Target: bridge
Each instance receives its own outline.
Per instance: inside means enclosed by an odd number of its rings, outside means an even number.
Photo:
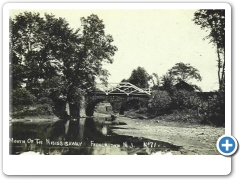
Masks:
[[[150,96],[151,94],[150,88],[146,89],[147,88],[140,88],[128,82],[122,82],[120,83],[115,83],[101,84],[97,84],[95,90],[91,91],[92,94],[101,95],[119,96],[126,96],[124,95],[131,96]]]
[[[123,82],[119,83],[97,84],[95,88],[91,91],[89,93],[85,100],[85,102],[81,107],[81,113],[79,114],[84,114],[87,116],[93,116],[95,107],[98,103],[103,102],[108,102],[112,105],[112,109],[115,113],[124,114],[124,111],[127,106],[131,106],[131,103],[136,104],[140,107],[146,107],[148,103],[148,99],[149,99],[151,95],[151,91],[150,88],[146,89],[140,88],[128,82]]]

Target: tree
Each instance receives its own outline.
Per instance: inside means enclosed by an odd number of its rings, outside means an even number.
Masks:
[[[116,46],[112,45],[113,39],[111,35],[105,35],[103,21],[99,19],[97,15],[91,15],[86,18],[81,18],[82,34],[79,29],[75,31],[69,27],[68,22],[63,18],[57,18],[53,15],[46,14],[41,18],[39,13],[26,12],[18,15],[13,19],[10,19],[11,24],[10,29],[10,64],[14,72],[23,69],[25,73],[21,74],[20,80],[13,78],[13,83],[14,85],[17,81],[26,82],[26,88],[32,90],[36,87],[49,96],[58,104],[60,99],[63,105],[68,101],[70,106],[70,115],[79,117],[80,100],[83,95],[91,88],[94,86],[96,77],[100,77],[103,82],[107,80],[108,73],[102,66],[102,62],[111,63],[113,62],[112,57],[117,50]],[[14,78],[14,73],[10,76]]]
[[[202,79],[202,78],[198,70],[190,65],[191,64],[185,64],[181,62],[180,63],[176,63],[171,69],[169,69],[167,73],[161,77],[162,83],[162,89],[165,90],[172,96],[176,89],[175,85],[178,83],[183,82],[189,83],[188,81],[192,79],[196,79],[197,81],[201,81]],[[196,85],[191,84],[191,85],[193,88],[198,90],[201,91],[201,88]]]
[[[162,76],[161,81],[162,79],[162,89],[166,91],[171,95],[173,95],[173,94],[176,89],[176,87],[175,89],[173,82],[174,84],[174,79],[172,75],[168,73],[166,73],[166,74]]]
[[[41,41],[37,40],[38,36],[43,31],[39,28],[42,23],[44,23],[42,18],[40,18],[39,14],[33,13],[35,14],[25,12],[24,15],[20,14],[14,20],[10,19],[10,52],[10,66],[11,70],[10,79],[13,80],[13,88],[20,87],[23,82],[27,83],[27,85],[31,84],[35,80],[38,73],[37,64],[37,58],[35,58],[41,45]]]
[[[176,80],[180,79],[186,82],[190,80],[191,79],[196,79],[197,81],[201,81],[202,79],[202,77],[200,75],[198,70],[190,65],[189,63],[185,64],[181,62],[180,63],[176,63],[172,68],[168,70],[168,74],[174,78],[174,80]]]
[[[20,74],[21,83],[26,83],[26,89],[38,96],[42,96],[41,87],[42,82],[47,81],[56,77],[60,77],[63,82],[67,80],[65,68],[69,69],[70,67],[64,66],[69,59],[75,55],[74,50],[80,42],[79,39],[78,30],[74,32],[68,25],[65,19],[61,18],[57,19],[52,15],[45,14],[42,18],[39,13],[23,12],[25,13],[17,15],[14,19],[10,19],[10,43],[11,53],[10,62],[12,69],[13,84],[16,84],[15,74],[15,70],[21,68],[24,73]],[[57,88],[49,84],[50,91],[54,94],[54,90],[59,89],[62,95],[63,94],[67,93],[68,84],[66,82],[63,89],[59,84]]]
[[[169,113],[171,110],[171,106],[172,102],[171,97],[170,97],[168,92],[166,91],[159,91],[156,90],[152,91],[151,97],[149,101],[148,107],[150,112],[153,112],[155,116],[160,115],[164,115],[162,114]]]
[[[210,39],[210,42],[214,44],[216,46],[216,50],[218,58],[217,63],[218,61],[218,73],[219,89],[224,89],[225,83],[225,10],[220,10],[222,9],[216,10],[215,9],[211,10],[202,9],[195,12],[193,20],[195,24],[200,25],[201,29],[205,30],[205,29],[209,30],[209,34],[206,38],[206,39]]]
[[[149,75],[143,67],[138,67],[138,68],[133,70],[129,79],[128,78],[128,82],[129,82],[138,87],[143,88],[148,88],[149,86],[148,81],[149,81],[151,77]]]
[[[125,79],[125,78],[120,81],[122,82],[128,82],[128,79]]]
[[[158,74],[154,73],[153,74],[149,76],[149,78],[152,82],[153,86],[152,89],[159,89],[161,83],[160,82],[161,79],[159,78]]]

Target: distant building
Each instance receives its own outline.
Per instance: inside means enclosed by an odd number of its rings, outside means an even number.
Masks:
[[[195,91],[197,93],[198,97],[199,97],[203,100],[208,100],[214,97],[217,97],[217,94],[219,93],[215,92],[201,92],[195,88],[193,88],[195,87],[191,85],[182,80],[180,80],[179,83],[178,82],[175,86],[177,90],[185,90],[189,92]]]
[[[185,90],[191,92],[191,91],[195,91],[196,89],[191,85],[182,80],[178,80],[180,81],[176,84],[175,85],[176,89],[179,90]]]

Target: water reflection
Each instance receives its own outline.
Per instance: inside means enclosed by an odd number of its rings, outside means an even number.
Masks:
[[[122,154],[129,155],[135,155],[162,154],[162,152],[177,151],[181,148],[165,142],[155,141],[148,139],[114,134],[112,130],[115,128],[124,128],[124,125],[116,127],[113,125],[121,125],[121,123],[112,121],[107,118],[96,118],[98,119],[88,118],[84,119],[82,118],[75,121],[71,120],[66,121],[64,120],[59,120],[52,124],[52,121],[34,122],[13,122],[10,128],[10,154],[33,155],[37,154],[48,155],[118,155]]]

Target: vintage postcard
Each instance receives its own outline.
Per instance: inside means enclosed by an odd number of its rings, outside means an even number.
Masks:
[[[135,159],[126,165],[126,169],[133,164],[138,167],[142,158],[133,155],[147,155],[144,164],[153,161],[152,155],[160,155],[153,158],[162,161],[179,161],[194,162],[213,158],[207,166],[200,169],[207,174],[225,174],[229,173],[229,167],[223,171],[217,169],[210,172],[207,168],[218,162],[226,162],[226,166],[230,165],[231,159],[223,157],[216,144],[219,138],[226,134],[231,135],[231,61],[230,56],[231,34],[231,10],[229,5],[224,3],[206,4],[116,3],[109,3],[47,4],[8,3],[4,8],[5,38],[4,43],[6,47],[4,52],[7,83],[9,88],[7,97],[9,102],[5,116],[4,137],[7,159],[29,159],[35,158],[41,161],[47,158],[51,161],[54,154],[54,165],[58,166],[61,160],[97,161],[105,159],[106,163],[112,161],[124,161],[128,158]],[[155,167],[145,174],[169,174],[169,170],[160,173]],[[73,167],[67,174],[88,174],[88,170],[84,172],[75,172]],[[229,151],[234,147],[227,141],[223,146]],[[107,174],[101,168],[93,174]],[[131,171],[126,170],[126,174],[136,174],[136,170]],[[197,174],[200,170],[196,168],[190,173]],[[176,170],[175,174],[185,173],[186,171]],[[117,169],[109,173],[118,174]],[[19,174],[16,171],[8,174]],[[98,161],[94,166],[100,165]],[[56,174],[54,170],[51,174]]]

